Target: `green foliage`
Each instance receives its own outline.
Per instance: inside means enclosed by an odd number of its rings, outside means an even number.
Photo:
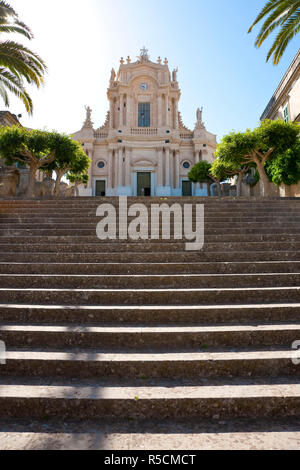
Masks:
[[[51,138],[53,133],[49,133],[45,131],[35,130],[30,130],[20,127],[15,126],[11,127],[4,127],[0,128],[0,156],[10,165],[17,161],[23,164],[30,164],[31,160],[42,163],[43,158],[49,154],[53,149],[51,146]]]
[[[43,82],[43,77],[46,71],[46,66],[42,59],[35,53],[23,45],[14,41],[6,40],[0,41],[0,94],[6,106],[9,106],[9,101],[8,92],[10,92],[19,98],[24,104],[28,114],[32,114],[33,108],[32,100],[26,90],[24,83],[33,84],[39,88]],[[18,17],[17,13],[13,9],[7,2],[0,0],[0,33],[17,33],[30,40],[34,37],[29,27],[24,24]]]
[[[206,182],[210,179],[211,175],[210,174],[211,164],[205,160],[204,160],[195,164],[192,168],[188,174],[188,176],[189,180],[195,183],[201,183]]]
[[[298,181],[297,166],[295,162],[292,165],[292,160],[296,158],[296,152],[285,153],[295,147],[299,141],[299,124],[287,122],[280,120],[273,121],[269,120],[264,120],[258,127],[253,130],[248,129],[244,132],[232,132],[224,136],[217,148],[216,153],[217,159],[222,161],[228,165],[228,172],[232,169],[237,174],[242,172],[246,174],[252,168],[256,168],[262,183],[263,193],[265,196],[268,191],[268,179],[274,183],[280,179],[278,175],[279,167],[282,169],[281,177],[286,181]],[[283,171],[282,160],[282,155],[288,155],[290,162]],[[213,169],[218,170],[219,163],[215,163]],[[270,169],[266,175],[266,167],[272,168],[272,173]],[[257,183],[258,179],[256,175],[253,185]],[[277,177],[274,176],[276,167]],[[288,178],[287,172],[291,172]],[[277,162],[272,165],[273,160]]]
[[[89,167],[91,161],[82,148],[82,147],[78,142],[73,140],[70,136],[53,132],[51,135],[51,148],[55,149],[55,160],[48,165],[47,168],[48,171],[53,171],[60,172],[63,176],[67,171],[71,171],[74,173],[80,173],[86,171]]]
[[[212,177],[221,182],[223,182],[228,179],[228,178],[237,174],[236,167],[232,162],[226,160],[226,159],[218,157],[214,161],[211,166],[210,173]]]
[[[89,175],[86,173],[75,173],[69,172],[71,173],[67,173],[66,178],[72,183],[82,184],[86,185],[87,184],[89,179]]]
[[[266,163],[266,172],[269,178],[272,182],[278,186],[282,184],[290,185],[295,184],[300,180],[300,140],[294,147],[287,150],[283,153],[279,154],[273,159]]]
[[[261,122],[260,126],[252,131],[257,135],[257,139],[259,143],[259,145],[256,149],[260,151],[265,152],[270,148],[274,148],[272,159],[276,154],[280,154],[291,148],[296,144],[299,137],[300,128],[299,124],[290,122],[285,122],[279,119],[274,121],[272,120],[265,120]]]
[[[279,31],[267,55],[267,62],[273,55],[273,64],[277,65],[280,61],[289,43],[300,30],[300,0],[268,0],[266,4],[248,31],[250,33],[255,25],[264,19],[264,21],[260,31],[256,39],[255,46],[259,48],[274,30],[279,29]]]

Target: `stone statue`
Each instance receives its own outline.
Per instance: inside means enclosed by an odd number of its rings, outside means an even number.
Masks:
[[[197,122],[201,124],[203,123],[202,118],[203,111],[203,107],[200,108],[202,109],[198,108],[196,114],[197,118]]]
[[[91,120],[92,109],[88,106],[85,106],[86,114],[86,118],[83,127],[90,128],[94,127],[93,126],[93,122]]]
[[[178,66],[177,68],[173,70],[172,75],[172,80],[176,82],[177,80]]]
[[[195,129],[205,129],[205,126],[203,120],[203,107],[199,108],[198,108],[196,112],[197,121],[195,127]]]
[[[148,49],[145,48],[145,46],[141,49],[140,50],[140,54],[141,55],[137,56],[139,64],[140,63],[142,63],[149,62],[150,58],[149,54],[148,53]]]
[[[116,74],[114,68],[112,68],[111,73],[110,82],[112,83],[114,82],[116,78]]]

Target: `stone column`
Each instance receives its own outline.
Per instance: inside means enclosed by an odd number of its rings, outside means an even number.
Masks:
[[[179,181],[180,173],[179,169],[180,161],[180,154],[179,150],[176,150],[175,153],[175,188],[179,188],[180,186]]]
[[[169,110],[168,112],[169,104],[168,96],[166,93],[165,97],[166,103],[165,102],[166,110],[166,126],[169,126]]]
[[[111,129],[113,129],[113,115],[114,111],[113,100],[111,97],[110,102],[110,120],[109,124]]]
[[[119,108],[120,106],[119,117],[119,127],[122,127],[123,125],[123,117],[124,103],[123,94],[121,94],[120,97],[120,101]]]
[[[157,185],[159,186],[163,186],[163,167],[162,152],[162,148],[158,148],[157,150],[158,156],[157,177]]]
[[[121,148],[119,148],[118,157],[118,186],[123,186],[123,149]]]
[[[178,129],[179,125],[178,118],[178,102],[179,101],[175,100],[174,106],[175,110],[174,108],[175,116],[175,129]]]
[[[125,160],[125,186],[129,187],[130,185],[131,187],[131,165],[130,163],[131,149],[126,149],[125,154],[126,155]]]
[[[162,127],[162,95],[159,95],[158,98],[158,122],[157,124],[159,128]]]
[[[129,95],[127,95],[126,113],[126,125],[128,128],[131,127],[131,96]]]
[[[107,179],[108,188],[112,188],[113,186],[113,151],[114,150],[110,149],[108,151],[108,181]]]
[[[195,164],[199,162],[199,150],[195,150],[194,152],[195,156]]]
[[[170,186],[170,151],[169,147],[166,147],[165,150],[165,173],[166,171],[165,178],[165,186]]]

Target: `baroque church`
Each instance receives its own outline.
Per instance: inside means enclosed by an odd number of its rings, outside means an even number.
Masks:
[[[86,118],[81,130],[73,134],[73,138],[81,143],[92,162],[89,171],[89,182],[86,187],[80,187],[80,196],[187,196],[191,195],[207,196],[207,184],[192,184],[188,179],[188,174],[193,165],[201,160],[213,161],[216,147],[216,135],[207,131],[202,119],[202,109],[197,108],[195,129],[191,130],[184,126],[178,107],[181,93],[177,79],[177,68],[170,72],[167,59],[158,58],[157,62],[151,62],[147,49],[143,48],[137,61],[131,62],[129,55],[126,61],[121,57],[118,73],[112,70],[107,93],[109,104],[109,109],[104,125],[95,130],[91,118],[91,109],[86,106]]]

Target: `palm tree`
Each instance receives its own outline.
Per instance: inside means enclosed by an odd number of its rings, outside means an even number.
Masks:
[[[43,77],[46,70],[46,66],[42,59],[35,53],[20,43],[8,40],[0,40],[0,95],[3,99],[6,106],[9,106],[9,101],[8,92],[12,93],[20,99],[24,104],[28,114],[32,115],[33,107],[32,100],[25,88],[24,83],[33,84],[39,88],[43,82]],[[0,33],[17,33],[31,40],[33,35],[29,27],[24,24],[19,18],[17,14],[14,10],[7,2],[0,0]]]
[[[267,56],[267,62],[273,55],[273,64],[277,65],[282,57],[285,50],[292,39],[300,30],[300,0],[269,0],[264,7],[248,31],[250,33],[253,27],[264,18],[267,17],[264,22],[254,44],[259,48],[266,39],[278,26],[280,29]]]

